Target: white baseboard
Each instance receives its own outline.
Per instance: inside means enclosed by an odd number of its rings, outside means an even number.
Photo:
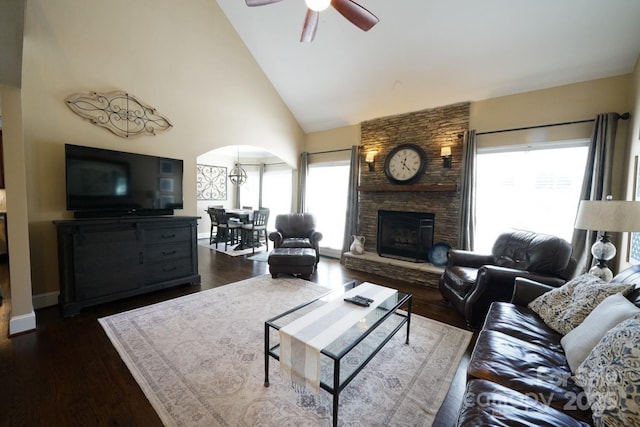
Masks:
[[[35,312],[31,310],[31,313],[23,315],[11,317],[9,325],[9,335],[11,336],[22,333],[30,331],[36,329],[36,319]]]
[[[47,307],[54,306],[58,304],[58,300],[59,292],[50,292],[48,293],[38,294],[32,296],[32,303],[34,309],[39,309]]]

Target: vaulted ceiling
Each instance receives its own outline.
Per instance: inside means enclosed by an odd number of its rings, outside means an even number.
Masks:
[[[354,124],[374,118],[466,101],[473,101],[617,75],[631,73],[640,50],[640,0],[358,0],[361,5],[375,14],[381,21],[368,32],[359,30],[331,7],[321,13],[315,41],[308,43],[299,42],[306,10],[305,0],[286,0],[259,7],[247,7],[243,0],[217,0],[249,50],[306,132],[318,131]]]

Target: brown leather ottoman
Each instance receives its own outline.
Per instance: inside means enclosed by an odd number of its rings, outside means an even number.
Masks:
[[[274,279],[281,273],[294,275],[299,275],[304,279],[308,280],[315,270],[316,258],[316,250],[308,248],[277,248],[272,250],[268,258],[269,270]]]

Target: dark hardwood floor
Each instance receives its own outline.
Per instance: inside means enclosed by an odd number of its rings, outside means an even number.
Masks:
[[[248,260],[243,257],[229,257],[199,245],[199,268],[203,283],[198,286],[182,286],[85,309],[76,317],[62,318],[57,306],[36,311],[38,330],[11,338],[7,337],[10,306],[10,300],[5,298],[0,310],[0,426],[162,426],[160,420],[97,322],[98,318],[187,294],[220,286],[251,277],[268,273],[267,263]],[[369,281],[412,293],[414,297],[414,313],[459,327],[464,328],[464,320],[454,310],[443,303],[438,290],[361,272],[345,269],[337,260],[322,258],[312,281],[324,285],[338,286],[349,280]],[[436,420],[435,426],[450,426],[455,420],[464,389],[467,361],[475,340],[472,341]],[[0,280],[5,296],[9,298],[7,264],[0,264]]]

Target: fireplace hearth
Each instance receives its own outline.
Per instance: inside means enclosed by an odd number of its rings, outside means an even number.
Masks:
[[[433,243],[434,225],[435,215],[431,213],[378,210],[377,245],[378,256],[417,262],[429,262],[429,250]]]

